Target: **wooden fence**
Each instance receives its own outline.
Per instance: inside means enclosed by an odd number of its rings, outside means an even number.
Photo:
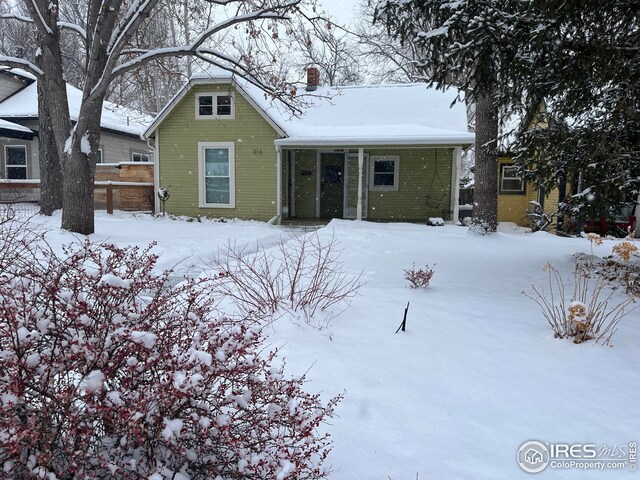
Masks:
[[[153,163],[129,163],[115,164],[98,164],[96,170],[94,188],[94,209],[106,209],[109,214],[113,213],[114,209],[129,211],[154,211],[154,204]],[[30,189],[35,190],[40,188],[40,180],[12,180],[0,179],[0,189]]]

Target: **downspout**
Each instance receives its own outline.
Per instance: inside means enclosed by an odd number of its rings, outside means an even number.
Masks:
[[[276,215],[267,222],[269,225],[276,224],[280,225],[282,216],[282,198],[281,194],[282,190],[282,150],[280,146],[276,144],[275,146],[276,152],[276,164],[277,168],[276,177]]]

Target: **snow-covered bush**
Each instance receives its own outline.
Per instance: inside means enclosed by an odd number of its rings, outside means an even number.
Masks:
[[[315,431],[325,418],[331,416],[338,397],[325,402],[303,390],[304,377],[287,378],[275,353],[266,353],[262,334],[255,323],[240,323],[211,315],[214,301],[209,281],[186,281],[177,287],[168,286],[168,276],[153,274],[156,258],[148,249],[95,245],[88,241],[57,254],[47,249],[23,244],[30,257],[17,268],[0,257],[0,387],[0,466],[6,479],[232,479],[317,479],[326,477],[325,460],[330,449],[329,437]]]
[[[575,344],[594,339],[596,343],[608,344],[617,331],[619,322],[636,307],[629,308],[633,302],[633,298],[627,297],[617,299],[615,290],[606,290],[605,279],[601,276],[594,273],[591,265],[579,259],[575,266],[573,278],[573,292],[569,297],[567,283],[557,269],[550,264],[546,264],[544,268],[548,275],[547,288],[532,285],[533,294],[522,292],[527,296],[535,301],[540,307],[544,316],[551,327],[556,338],[563,338],[572,337]],[[591,279],[593,275],[597,276],[596,280]]]
[[[268,318],[278,311],[289,311],[301,313],[307,323],[311,323],[314,315],[321,311],[329,314],[329,318],[336,315],[334,309],[343,310],[362,285],[360,276],[349,276],[343,272],[335,239],[324,242],[315,234],[292,238],[288,241],[281,240],[276,249],[266,249],[260,246],[253,252],[230,245],[223,249],[216,258],[212,259],[213,266],[219,273],[216,278],[216,288],[222,296],[232,300],[243,316]]]
[[[440,217],[429,217],[427,221],[427,225],[432,226],[444,226],[445,224],[444,219]]]
[[[429,288],[430,281],[434,274],[434,270],[427,264],[425,265],[425,269],[420,269],[416,270],[414,262],[412,269],[404,270],[405,278],[408,281],[411,288]]]

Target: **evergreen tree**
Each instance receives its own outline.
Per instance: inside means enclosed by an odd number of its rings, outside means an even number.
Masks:
[[[512,64],[517,61],[517,42],[512,41],[518,26],[514,2],[489,0],[464,0],[453,2],[446,0],[383,0],[378,3],[375,20],[385,23],[390,34],[406,43],[411,43],[422,57],[415,63],[429,80],[427,84],[443,89],[454,86],[460,89],[476,106],[475,180],[474,207],[472,229],[480,233],[494,232],[497,226],[497,161],[496,140],[498,135],[499,113],[505,97],[499,87],[511,84]]]
[[[540,185],[545,191],[571,183],[573,191],[566,204],[571,214],[581,217],[613,216],[623,201],[635,198],[640,187],[640,49],[639,12],[637,0],[621,0],[617,2],[543,0],[530,2],[521,15],[531,26],[528,40],[520,46],[522,57],[528,60],[522,67],[520,79],[524,93],[531,98],[545,98],[549,120],[548,126],[523,132],[516,146],[516,159],[524,176]]]

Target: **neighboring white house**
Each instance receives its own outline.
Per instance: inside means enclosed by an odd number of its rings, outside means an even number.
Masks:
[[[17,180],[38,180],[40,176],[38,140],[38,118],[37,81],[34,76],[22,70],[0,66],[0,181]],[[138,111],[109,102],[105,102],[102,113],[99,159],[99,163],[112,164],[119,164],[131,162],[153,162],[153,152],[141,136],[153,119]],[[83,92],[67,83],[70,116],[72,122],[76,120],[79,113]],[[34,189],[27,194],[19,197],[26,199],[37,199],[38,189]]]

